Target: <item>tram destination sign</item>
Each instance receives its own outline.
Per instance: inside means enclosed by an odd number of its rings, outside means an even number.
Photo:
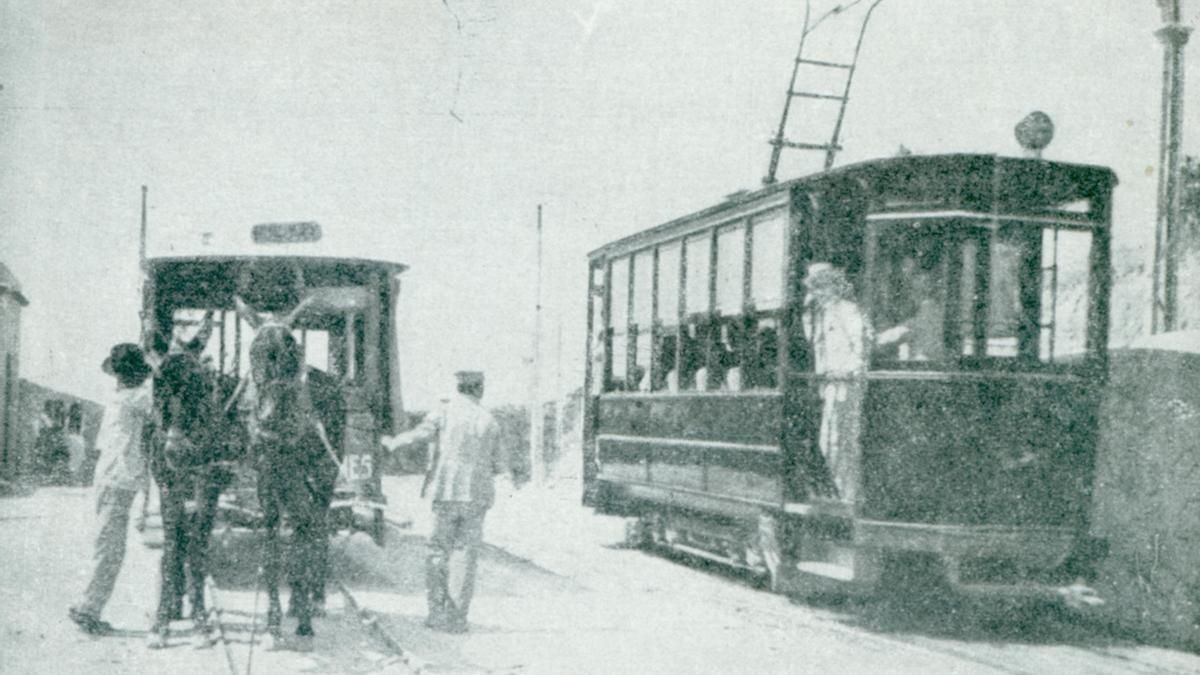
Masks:
[[[263,223],[252,226],[252,241],[257,244],[318,242],[322,236],[322,231],[319,223],[311,221],[299,222]]]

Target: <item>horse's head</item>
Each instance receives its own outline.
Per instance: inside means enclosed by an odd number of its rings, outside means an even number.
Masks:
[[[168,353],[159,364],[154,379],[156,405],[157,445],[167,466],[173,469],[185,469],[212,461],[213,384],[196,354],[189,351]]]
[[[304,382],[304,356],[302,347],[292,334],[292,325],[309,302],[305,299],[285,315],[256,312],[238,296],[235,301],[238,314],[255,331],[249,350],[251,386],[248,390],[249,424],[252,440],[256,442],[294,438],[304,433],[301,392]]]

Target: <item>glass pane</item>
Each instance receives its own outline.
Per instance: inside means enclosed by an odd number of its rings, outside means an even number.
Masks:
[[[687,272],[685,309],[688,313],[705,312],[709,311],[709,283],[711,239],[708,233],[687,238],[686,245]]]
[[[960,277],[959,322],[959,333],[961,337],[961,354],[968,356],[976,354],[975,322],[979,301],[977,257],[978,253],[978,242],[972,238],[963,242]]]
[[[655,374],[653,389],[658,390],[677,391],[679,387],[679,374],[677,368],[677,356],[676,352],[678,336],[673,328],[669,330],[660,330],[658,334],[653,369]]]
[[[893,226],[880,231],[871,313],[875,326],[874,357],[886,361],[940,361],[946,358],[946,265],[943,253],[941,231],[921,228],[907,223]]]
[[[663,325],[673,326],[678,324],[680,267],[682,246],[677,242],[659,247],[658,252],[658,319]]]
[[[1049,361],[1084,353],[1086,349],[1091,236],[1091,232],[1045,229],[1043,233],[1042,259],[1043,281],[1041,316],[1042,327],[1039,353],[1042,360]]]
[[[690,323],[682,331],[680,337],[680,350],[679,387],[684,390],[697,390],[696,374],[704,367],[708,349],[707,341],[709,332],[706,326],[695,323]]]
[[[303,340],[305,356],[305,363],[309,366],[328,373],[329,334],[322,330],[304,330],[303,335]]]
[[[629,257],[623,257],[612,262],[611,267],[610,327],[615,331],[623,333],[628,329],[629,269]]]
[[[654,262],[653,251],[647,250],[636,254],[634,258],[633,323],[639,326],[649,327],[652,319],[653,301],[653,284]]]
[[[630,382],[630,389],[636,389],[640,391],[650,391],[650,370],[652,349],[651,344],[652,331],[648,330],[638,332],[636,342],[636,367]]]
[[[592,318],[592,334],[589,343],[591,350],[591,364],[592,392],[596,394],[602,391],[604,381],[605,351],[605,327],[603,321],[603,292],[602,285],[594,289],[591,308]]]
[[[742,313],[743,287],[745,256],[745,229],[741,226],[719,230],[717,237],[716,309],[719,314],[735,315]]]
[[[996,236],[991,244],[986,351],[986,355],[1001,357],[1017,357],[1019,331],[1022,314],[1020,283],[1020,270],[1026,251],[1022,241],[1016,238]]]
[[[612,385],[611,389],[620,390],[625,389],[625,383],[628,365],[627,360],[628,353],[627,334],[623,331],[619,332],[615,332],[612,337]]]
[[[777,319],[767,318],[757,322],[747,347],[747,357],[745,369],[745,387],[750,388],[774,388],[778,386],[779,361],[778,354],[778,339],[779,333]]]
[[[754,223],[752,233],[751,281],[751,300],[756,310],[767,310],[776,309],[782,306],[782,296],[785,253],[784,229],[785,218],[784,211]]]

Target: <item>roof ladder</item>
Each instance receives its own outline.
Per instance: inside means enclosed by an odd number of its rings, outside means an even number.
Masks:
[[[832,167],[837,152],[842,149],[839,138],[851,86],[867,25],[872,13],[882,0],[872,0],[860,24],[852,59],[849,63],[804,58],[805,40],[820,24],[833,15],[842,13],[865,0],[852,0],[847,4],[838,4],[815,21],[810,22],[811,3],[806,0],[804,25],[778,130],[770,142],[772,150],[768,172],[762,182],[767,185],[775,183],[778,166],[783,149],[824,152],[824,171]],[[839,110],[828,142],[801,142],[790,140],[785,136],[792,102],[796,98],[837,102]],[[844,88],[840,94],[823,93],[796,89],[801,65],[813,68],[843,70],[845,75]]]

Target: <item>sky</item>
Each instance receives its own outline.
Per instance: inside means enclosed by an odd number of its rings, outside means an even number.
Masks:
[[[306,3],[213,1],[204,3],[1,1],[0,30],[0,260],[18,277],[30,302],[22,317],[21,376],[76,394],[98,399],[110,384],[98,369],[111,344],[138,337],[140,185],[149,186],[149,254],[195,251],[204,232],[219,244],[245,242],[251,224],[270,221],[317,220],[329,245],[405,263],[400,334],[405,405],[420,410],[445,393],[452,371],[471,367],[487,371],[491,402],[516,402],[529,396],[535,311],[537,204],[544,205],[542,376],[546,393],[581,385],[586,314],[586,252],[608,241],[711,205],[730,193],[761,184],[803,21],[803,2],[779,0],[737,4],[712,0],[423,0]],[[839,165],[894,154],[902,145],[915,153],[980,152],[1019,155],[1012,127],[1032,109],[1047,111],[1057,126],[1046,158],[1111,166],[1120,178],[1114,209],[1116,245],[1148,258],[1153,239],[1162,49],[1153,32],[1161,25],[1156,3],[1121,0],[884,0],[870,21],[844,127]],[[814,33],[813,58],[843,58],[857,30],[852,16],[835,17]],[[1197,128],[1200,101],[1189,89],[1185,130]],[[789,161],[781,179],[808,172]],[[1185,2],[1185,14],[1193,25],[1200,6]],[[813,0],[816,13],[836,3]]]

